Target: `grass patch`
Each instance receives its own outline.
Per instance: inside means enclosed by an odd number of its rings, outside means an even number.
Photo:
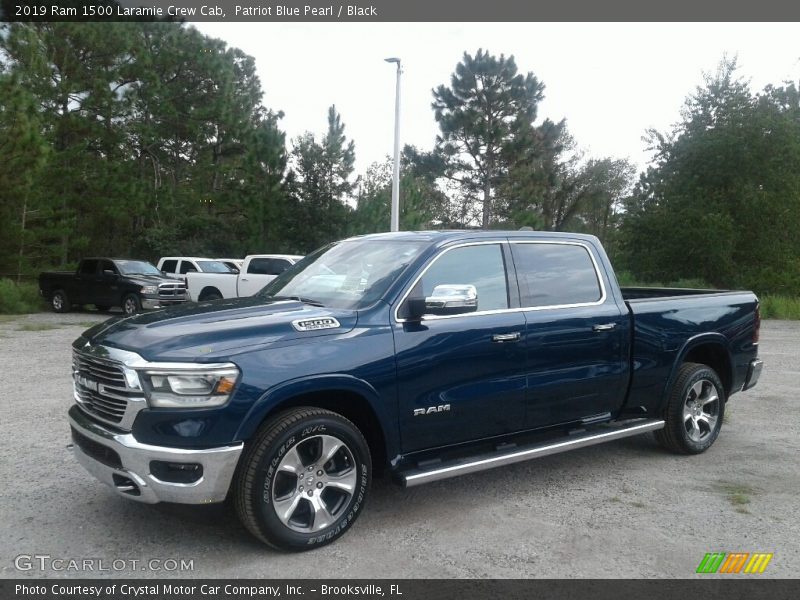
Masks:
[[[623,501],[617,496],[610,498],[610,502],[615,503],[620,503]]]
[[[632,504],[631,505],[637,508],[645,508],[646,504],[640,501],[634,501],[630,503]]]
[[[57,324],[45,323],[27,322],[19,325],[17,329],[19,331],[45,331],[57,329],[61,328],[61,325]]]
[[[38,312],[44,309],[45,305],[39,294],[38,285],[31,283],[22,283],[18,284],[8,278],[0,279],[0,314],[22,314]]]
[[[715,485],[716,489],[724,493],[729,503],[733,506],[735,511],[742,514],[750,514],[746,507],[751,501],[751,496],[756,494],[756,490],[751,486],[747,484],[734,483],[730,482],[721,482]]]
[[[7,323],[16,321],[19,317],[16,315],[8,315],[0,314],[0,323]]]
[[[765,319],[777,319],[800,320],[800,298],[786,296],[770,295],[765,295],[760,298],[761,316]]]

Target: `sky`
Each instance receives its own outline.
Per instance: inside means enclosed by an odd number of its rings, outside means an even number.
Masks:
[[[567,127],[588,157],[629,158],[641,171],[651,159],[641,138],[650,127],[664,132],[679,120],[684,98],[703,82],[703,73],[713,73],[724,55],[737,56],[741,74],[757,91],[767,85],[800,80],[800,23],[720,23],[675,24],[667,23],[340,23],[277,24],[263,23],[195,23],[198,30],[238,47],[255,58],[267,107],[286,112],[281,125],[290,139],[308,130],[322,135],[327,127],[327,108],[335,103],[346,126],[345,134],[356,143],[356,172],[363,173],[371,163],[392,154],[394,130],[395,66],[384,62],[384,57],[399,56],[403,64],[401,91],[401,145],[411,144],[425,150],[432,149],[438,129],[431,106],[431,89],[448,81],[465,50],[473,54],[481,47],[495,54],[514,55],[520,72],[532,71],[545,85],[545,99],[539,106],[538,120],[567,118]]]

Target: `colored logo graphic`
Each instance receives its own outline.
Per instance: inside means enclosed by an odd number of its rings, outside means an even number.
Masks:
[[[696,570],[697,573],[708,574],[718,573],[721,574],[737,574],[741,573],[750,574],[759,574],[764,572],[767,566],[773,557],[773,553],[731,553],[718,552],[714,553],[706,553]]]

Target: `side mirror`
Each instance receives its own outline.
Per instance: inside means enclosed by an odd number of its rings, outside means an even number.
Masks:
[[[117,274],[112,270],[108,269],[104,269],[106,270],[103,270],[103,274],[105,277],[112,278],[116,278]]]
[[[477,291],[474,285],[451,284],[443,284],[435,286],[431,295],[425,298],[409,298],[408,303],[408,310],[410,319],[420,319],[425,315],[443,316],[464,314],[477,311],[478,305],[478,298]]]

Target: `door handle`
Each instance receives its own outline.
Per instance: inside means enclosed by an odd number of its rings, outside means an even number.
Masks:
[[[516,342],[520,340],[520,332],[511,332],[513,333],[501,334],[496,334],[492,335],[492,342],[499,343]]]
[[[242,278],[241,281],[246,282],[250,280],[246,278]]]
[[[592,327],[593,331],[598,332],[610,331],[616,329],[616,323],[609,323],[605,324],[597,324]]]

